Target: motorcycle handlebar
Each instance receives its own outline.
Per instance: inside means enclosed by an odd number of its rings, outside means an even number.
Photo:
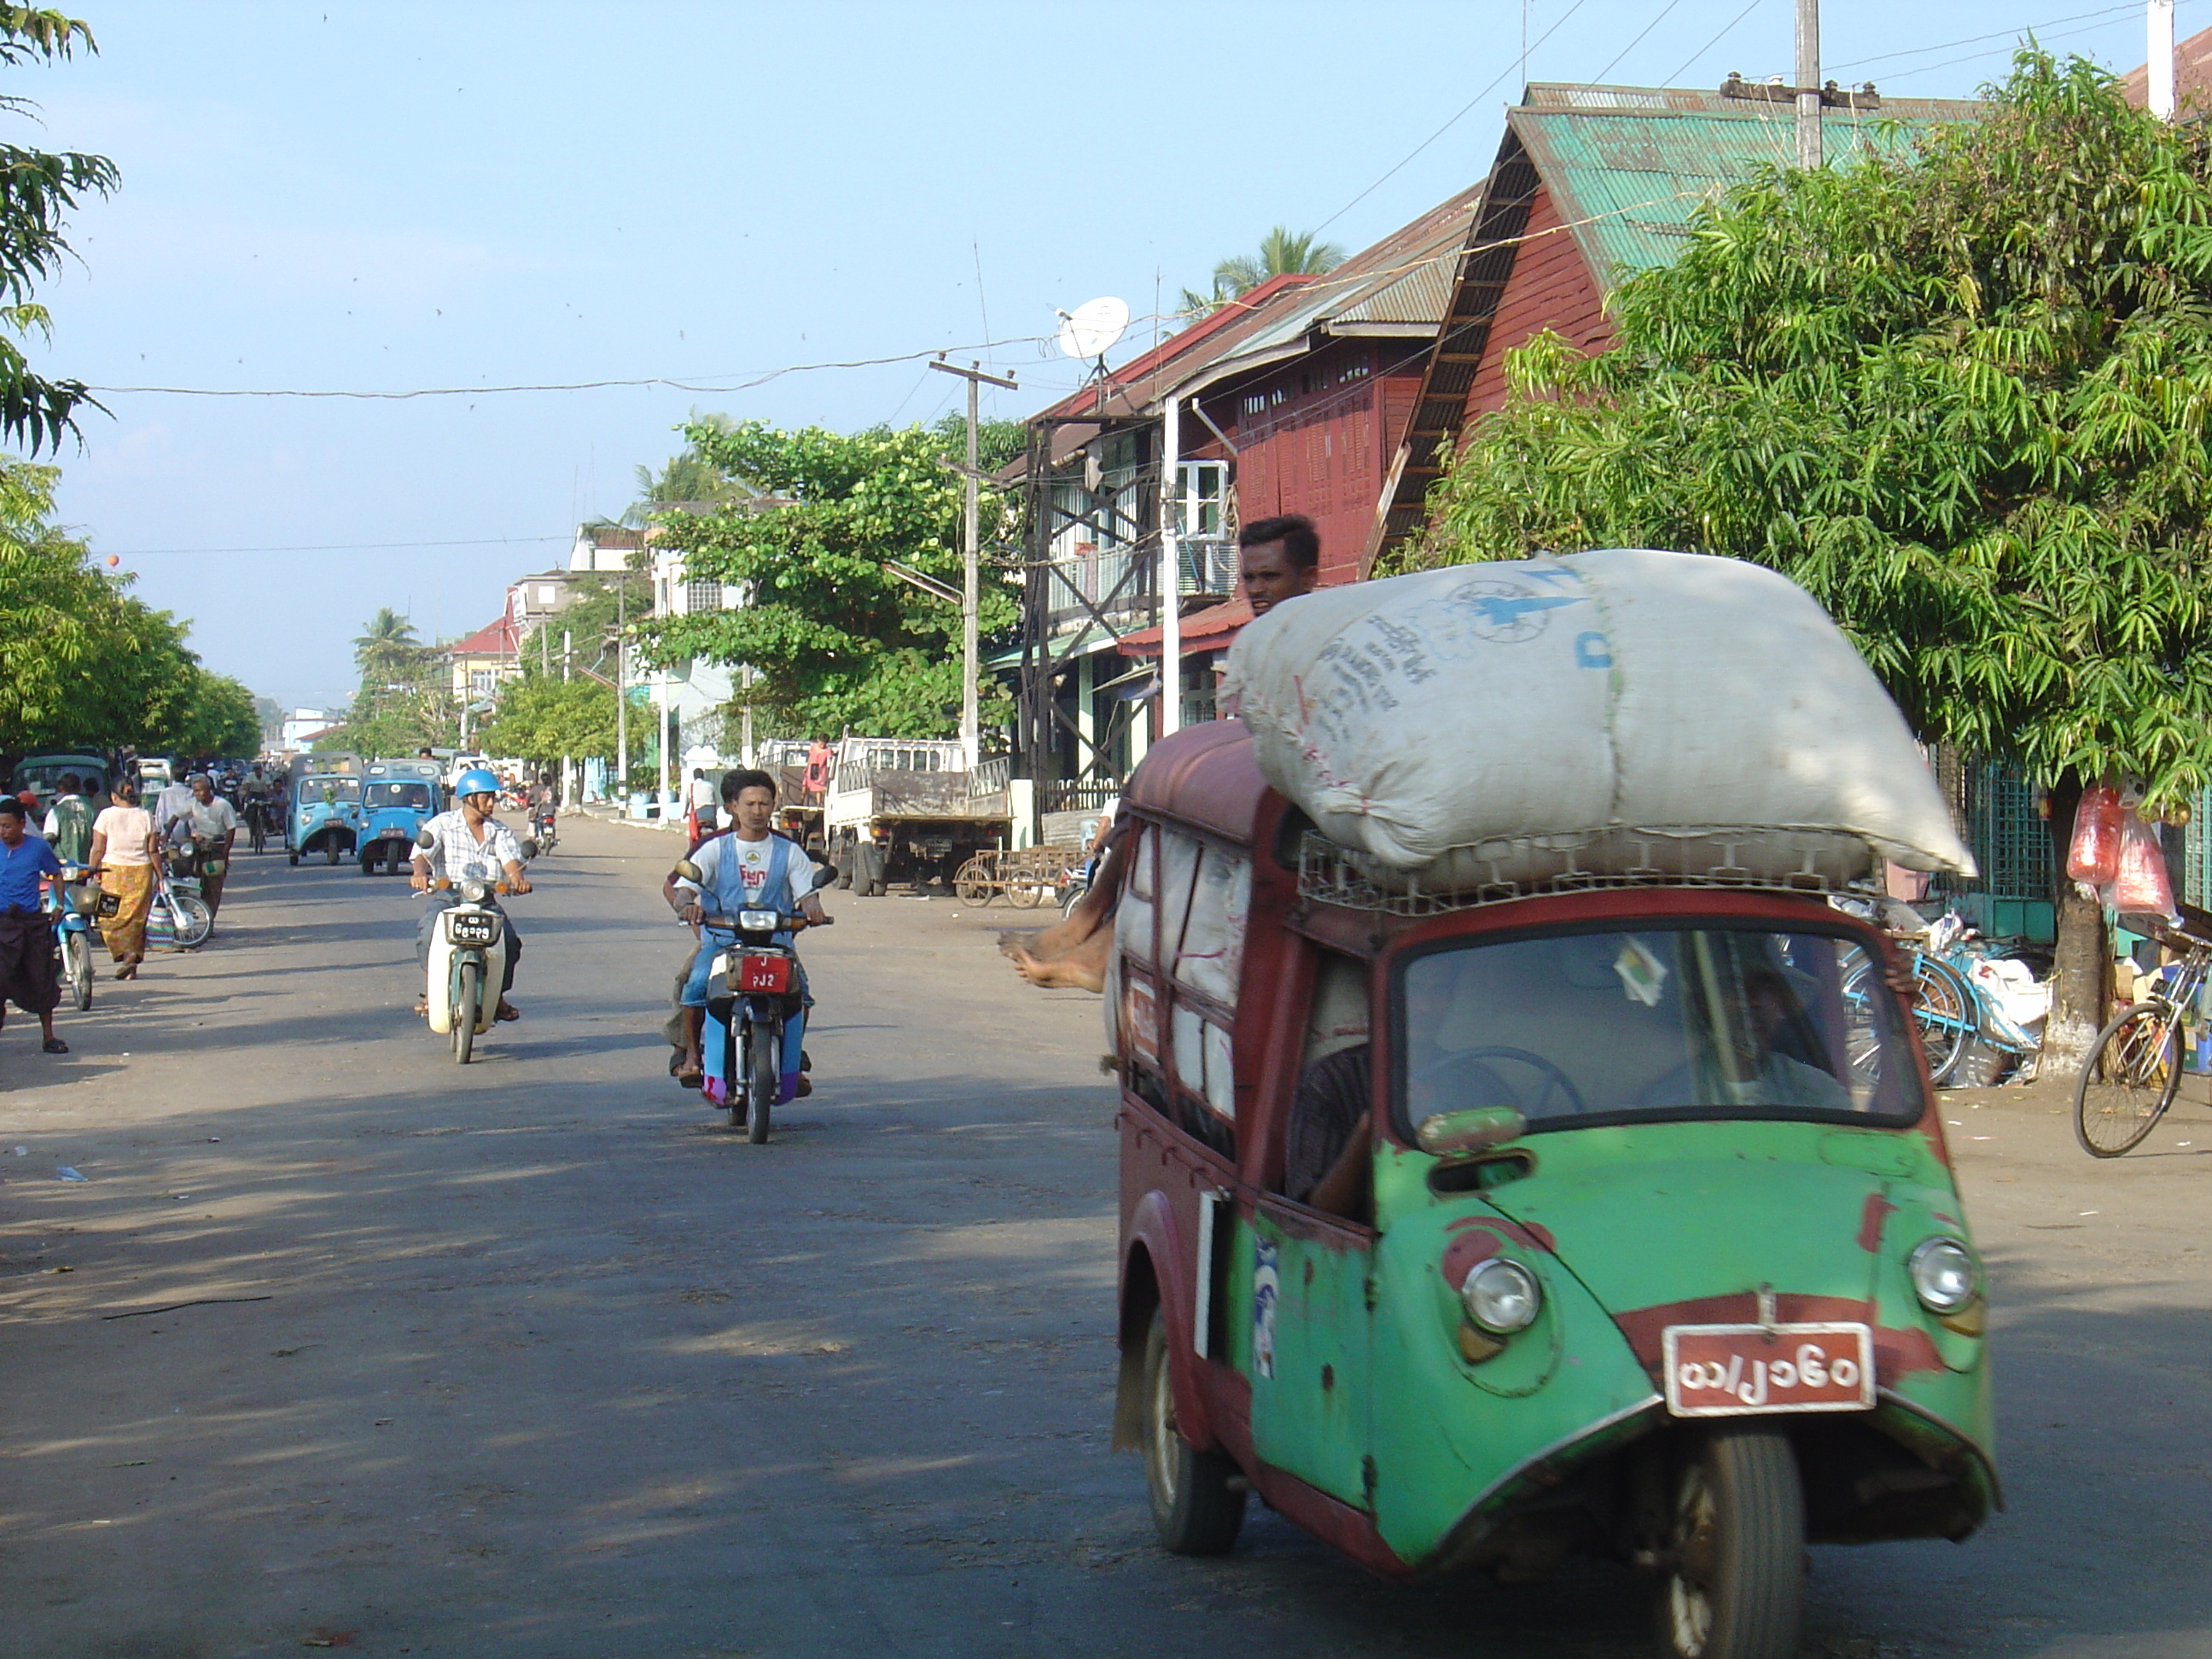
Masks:
[[[810,927],[827,927],[834,924],[835,916],[825,915],[819,922],[811,922],[803,915],[779,915],[777,931],[795,931]],[[699,921],[702,927],[728,932],[741,932],[737,918],[724,915],[702,915]]]

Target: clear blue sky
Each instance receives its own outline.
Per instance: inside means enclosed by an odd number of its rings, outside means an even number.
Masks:
[[[124,187],[74,222],[81,265],[50,290],[57,334],[41,365],[100,386],[389,390],[642,378],[734,379],[780,367],[1012,341],[981,356],[1024,380],[993,412],[1019,416],[1073,384],[1072,365],[1024,337],[1050,334],[1054,308],[1115,293],[1143,318],[1279,221],[1357,248],[1477,179],[1496,149],[1502,108],[1519,83],[1524,9],[1515,0],[1426,3],[854,4],[492,3],[82,0],[101,53],[4,77],[42,107],[44,131],[16,121],[15,141],[99,151],[118,162]],[[844,428],[934,416],[958,387],[915,363],[788,374],[748,390],[602,389],[373,403],[114,394],[86,419],[87,449],[64,453],[63,514],[139,575],[142,595],[187,617],[209,665],[290,704],[343,696],[353,684],[349,640],[379,605],[409,611],[426,638],[491,621],[510,577],[562,562],[573,525],[628,503],[635,465],[664,460],[688,408]],[[1965,95],[2004,65],[2008,40],[1946,44],[2041,24],[2045,40],[2124,69],[2142,60],[2142,8],[2081,0],[1826,0],[1827,72],[1917,96]],[[1528,78],[1705,85],[1790,68],[1791,0],[1530,0]],[[250,549],[491,540],[507,544],[276,553]],[[2212,24],[2212,0],[2181,0],[2180,33]]]

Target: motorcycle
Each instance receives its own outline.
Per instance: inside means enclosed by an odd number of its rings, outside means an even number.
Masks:
[[[458,883],[440,876],[430,883],[430,892],[458,891],[459,902],[445,910],[430,944],[425,1001],[430,1030],[450,1037],[455,1063],[470,1064],[475,1039],[489,1030],[495,1021],[512,943],[503,915],[489,900],[512,891],[508,882],[465,878]],[[526,862],[537,854],[535,842],[526,839],[520,845]],[[418,845],[428,847],[434,843],[426,830],[417,835]]]
[[[60,880],[48,882],[45,903],[53,922],[61,981],[68,989],[76,1011],[88,1012],[93,1003],[93,931],[100,892],[89,881],[88,866],[72,862],[64,864]]]
[[[201,893],[196,849],[188,846],[170,850],[154,860],[155,889],[149,917],[149,943],[192,950],[211,937],[214,918]]]
[[[555,808],[532,809],[529,820],[531,832],[536,842],[540,855],[556,848],[558,840]]]
[[[801,1010],[801,992],[795,951],[774,937],[810,926],[806,917],[769,909],[744,909],[733,915],[702,915],[701,927],[735,936],[730,943],[714,945],[704,1014],[708,1041],[702,1045],[706,1073],[700,1089],[711,1103],[728,1107],[732,1128],[744,1128],[751,1145],[769,1139],[772,1110],[781,1089],[786,1024]],[[678,877],[695,883],[702,879],[698,866],[684,860],[674,867]],[[836,918],[825,916],[817,926],[830,926]]]

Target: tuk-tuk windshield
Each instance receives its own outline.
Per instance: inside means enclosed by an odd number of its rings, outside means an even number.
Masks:
[[[379,781],[368,785],[367,804],[372,808],[406,808],[428,811],[431,808],[430,788],[427,782]]]
[[[340,776],[311,777],[306,780],[301,787],[302,804],[311,805],[319,802],[336,804],[356,804],[361,800],[362,785],[358,779]]]
[[[1434,1113],[1502,1104],[1518,1107],[1535,1130],[1629,1121],[1729,1116],[1911,1121],[1918,1116],[1917,1071],[1878,966],[1858,942],[1846,937],[1742,927],[1690,927],[1573,933],[1447,947],[1413,958],[1396,979],[1397,1089],[1405,1130]]]

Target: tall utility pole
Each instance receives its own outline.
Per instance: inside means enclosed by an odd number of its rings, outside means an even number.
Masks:
[[[573,809],[580,804],[581,790],[572,780],[573,757],[564,754],[561,763],[561,786],[562,800]],[[562,684],[570,683],[573,645],[573,629],[563,628]]]
[[[1796,129],[1797,167],[1810,171],[1823,166],[1822,112],[1819,28],[1819,0],[1796,0]]]
[[[627,568],[618,574],[617,595],[617,622],[616,688],[617,698],[617,757],[614,798],[617,804],[617,816],[629,817],[627,706],[626,605]]]
[[[2174,26],[2174,0],[2148,0],[2147,32],[2148,106],[2152,114],[2161,120],[2172,121],[2177,111]]]
[[[977,441],[979,383],[987,382],[1007,390],[1018,390],[1016,380],[984,373],[977,362],[964,370],[940,360],[932,360],[929,368],[961,377],[967,381],[964,483],[963,562],[962,594],[963,690],[959,733],[968,769],[974,771],[980,761],[978,607],[980,600],[979,456]]]
[[[1180,547],[1182,500],[1180,471],[1180,395],[1170,394],[1164,400],[1161,455],[1158,583],[1162,633],[1160,733],[1163,738],[1180,729],[1182,712],[1182,637],[1180,615]]]

